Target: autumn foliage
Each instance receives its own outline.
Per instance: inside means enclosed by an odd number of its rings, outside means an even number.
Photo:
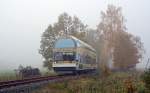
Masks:
[[[101,14],[101,21],[99,24],[97,29],[99,33],[99,36],[101,36],[103,41],[103,48],[102,46],[100,53],[101,51],[101,57],[100,57],[102,60],[99,60],[104,64],[110,64],[109,60],[113,61],[111,62],[113,69],[120,70],[127,70],[135,68],[136,64],[140,62],[142,58],[143,51],[144,51],[142,43],[139,37],[135,36],[127,31],[126,24],[125,26],[125,21],[126,21],[123,15],[122,14],[121,7],[116,7],[112,5],[108,5],[108,9],[106,11],[102,11]],[[103,60],[105,58],[105,63]],[[103,57],[104,55],[105,57]],[[107,59],[107,63],[106,61]]]
[[[113,59],[114,65],[116,68],[124,70],[133,68],[137,65],[136,64],[140,62],[139,58],[140,60],[142,57],[141,51],[142,47],[140,47],[141,45],[139,47],[139,44],[141,44],[140,40],[138,40],[138,38],[134,36],[129,33],[122,31],[118,32],[116,32],[115,35],[116,40],[115,41],[113,55]]]

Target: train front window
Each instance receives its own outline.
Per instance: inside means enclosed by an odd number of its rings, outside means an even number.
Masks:
[[[75,53],[71,52],[62,52],[64,53],[60,52],[58,52],[54,54],[55,61],[71,61],[75,60]]]
[[[63,60],[63,54],[60,52],[56,52],[58,53],[54,53],[54,60],[57,61]]]

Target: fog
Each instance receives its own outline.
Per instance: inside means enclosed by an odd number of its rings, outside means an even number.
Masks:
[[[61,13],[66,12],[70,15],[75,15],[79,17],[83,22],[89,25],[89,27],[96,28],[100,20],[100,13],[101,11],[106,9],[108,4],[113,4],[117,6],[121,6],[123,11],[123,14],[127,20],[126,25],[128,29],[128,32],[132,33],[132,34],[140,36],[144,44],[144,46],[146,50],[145,59],[143,63],[137,64],[140,68],[145,66],[146,61],[145,61],[150,54],[150,45],[149,40],[150,32],[150,11],[149,13],[150,5],[150,1],[148,0],[0,0],[0,70],[4,70],[17,68],[20,64],[24,65],[25,66],[30,65],[34,67],[38,67],[42,68],[43,63],[42,62],[42,57],[38,52],[39,47],[40,49],[40,40],[42,32],[46,29],[49,24],[54,24],[52,23],[56,22],[58,17]]]

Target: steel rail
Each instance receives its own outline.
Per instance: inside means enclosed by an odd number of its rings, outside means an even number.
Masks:
[[[18,80],[14,80],[2,82],[0,82],[0,89],[9,88],[10,87],[23,85],[27,84],[36,83],[44,81],[48,81],[52,80],[50,81],[54,80],[58,81],[57,80],[59,81],[65,79],[66,78],[70,79],[68,78],[73,78],[73,76],[47,76],[45,77],[40,77],[28,79]]]

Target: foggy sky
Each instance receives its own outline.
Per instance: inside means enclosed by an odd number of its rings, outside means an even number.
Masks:
[[[100,20],[100,13],[101,11],[106,9],[108,4],[113,4],[117,6],[121,6],[123,11],[123,14],[127,20],[126,25],[128,29],[128,32],[132,33],[132,34],[140,36],[143,42],[146,49],[147,54],[146,52],[145,60],[150,54],[150,40],[149,42],[150,36],[150,11],[149,13],[150,5],[150,0],[0,0],[0,70],[12,69],[16,68],[21,64],[25,66],[25,65],[29,65],[42,68],[42,58],[40,54],[39,55],[38,50],[40,47],[40,41],[42,32],[46,29],[49,24],[52,24],[57,21],[58,16],[62,13],[65,12],[72,16],[75,15],[79,17],[82,21],[88,25],[90,26],[88,27],[96,28]],[[144,67],[145,63],[142,63],[137,66],[141,67]]]

